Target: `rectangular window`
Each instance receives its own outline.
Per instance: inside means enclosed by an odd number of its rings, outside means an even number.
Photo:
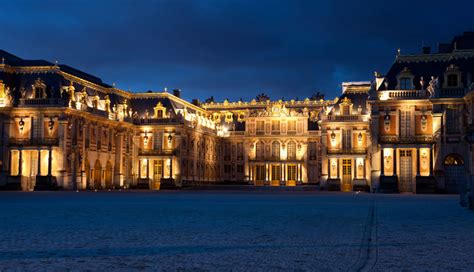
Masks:
[[[446,125],[447,133],[451,134],[455,134],[460,132],[459,121],[456,109],[447,109],[446,112]]]
[[[296,133],[296,121],[294,120],[292,121],[288,121],[288,134],[292,134]]]
[[[411,123],[411,112],[409,111],[401,111],[400,122],[400,136],[403,138],[413,135],[413,133]]]
[[[272,122],[272,134],[278,134],[280,131],[280,121],[274,120]]]
[[[256,180],[260,180],[259,181],[265,180],[266,175],[265,171],[266,173],[265,165],[257,165],[256,168]]]
[[[257,121],[257,131],[256,129],[257,135],[262,135],[264,134],[265,126],[265,122],[263,121]]]
[[[243,155],[244,151],[243,144],[244,143],[241,142],[237,143],[237,160],[243,160]]]
[[[244,166],[242,164],[238,164],[240,165],[237,165],[237,172],[239,173],[243,173],[244,171]]]
[[[224,160],[228,161],[229,159],[230,161],[231,155],[231,144],[229,143],[225,143],[224,148]]]
[[[405,78],[400,78],[400,90],[411,90],[412,88],[411,79],[409,78],[403,77]]]
[[[342,148],[344,152],[350,152],[351,148],[351,131],[346,129],[343,129],[342,132]]]
[[[457,87],[458,83],[458,78],[456,74],[452,74],[447,76],[447,86],[450,87]]]

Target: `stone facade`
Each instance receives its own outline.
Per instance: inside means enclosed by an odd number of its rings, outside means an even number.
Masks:
[[[358,190],[373,190],[417,193],[442,191],[451,192],[467,192],[472,186],[474,87],[471,76],[474,72],[474,33],[466,33],[447,44],[441,44],[440,52],[432,53],[425,47],[422,55],[403,55],[398,52],[394,63],[385,76],[377,73],[372,81],[342,83],[342,95],[330,101],[316,97],[299,100],[273,101],[262,94],[252,101],[191,103],[182,99],[179,90],[157,92],[131,93],[107,84],[98,78],[70,67],[41,60],[25,60],[0,50],[0,115],[1,129],[0,187],[9,189],[38,190],[60,187],[66,189],[157,188],[210,183],[216,184],[241,183],[274,186],[320,185],[322,189],[347,191]]]

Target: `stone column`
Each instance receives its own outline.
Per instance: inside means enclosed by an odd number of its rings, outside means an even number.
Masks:
[[[142,161],[140,158],[138,161],[138,179],[142,178],[141,177],[141,167]]]
[[[41,149],[38,149],[38,159],[37,166],[38,164],[37,168],[38,166],[37,172],[37,176],[41,176]]]
[[[420,176],[420,150],[418,147],[416,150],[416,162],[417,172],[417,176]]]
[[[381,162],[381,176],[384,176],[385,175],[384,166],[384,150],[385,149],[381,148],[380,152],[381,156],[380,154]]]
[[[430,162],[429,160],[430,164],[429,166],[430,168],[430,174],[428,175],[432,176],[434,175],[433,170],[433,164],[434,154],[434,150],[432,146],[430,148]]]
[[[397,149],[395,148],[393,148],[393,176],[396,176],[397,174]]]
[[[51,176],[52,174],[52,148],[50,145],[49,150],[48,165],[48,176]]]
[[[18,172],[18,176],[20,176],[21,178],[22,174],[22,150],[20,147],[19,152],[19,157]]]

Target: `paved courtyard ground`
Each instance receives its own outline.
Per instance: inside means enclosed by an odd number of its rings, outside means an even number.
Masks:
[[[436,195],[384,195],[346,193],[230,191],[163,191],[159,192],[39,192],[0,192],[0,271],[50,270],[55,271],[80,270],[169,270],[265,271],[270,270],[350,271],[362,270],[385,271],[415,270],[442,271],[449,270],[474,271],[474,213],[460,207],[456,196]]]

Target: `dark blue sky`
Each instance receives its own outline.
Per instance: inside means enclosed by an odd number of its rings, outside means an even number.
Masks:
[[[383,1],[378,0],[340,1],[217,0],[123,1],[37,1],[2,1],[0,21],[0,48],[24,58],[58,61],[102,78],[107,83],[115,82],[120,89],[139,91],[181,88],[185,99],[198,98],[203,100],[213,94],[218,101],[226,98],[251,100],[257,93],[266,92],[272,99],[306,97],[317,91],[325,92],[329,99],[340,93],[340,82],[346,81],[372,80],[374,70],[384,73],[394,60],[396,49],[400,47],[403,53],[419,52],[423,43],[435,47],[440,42],[449,42],[453,36],[474,28],[474,1]]]

